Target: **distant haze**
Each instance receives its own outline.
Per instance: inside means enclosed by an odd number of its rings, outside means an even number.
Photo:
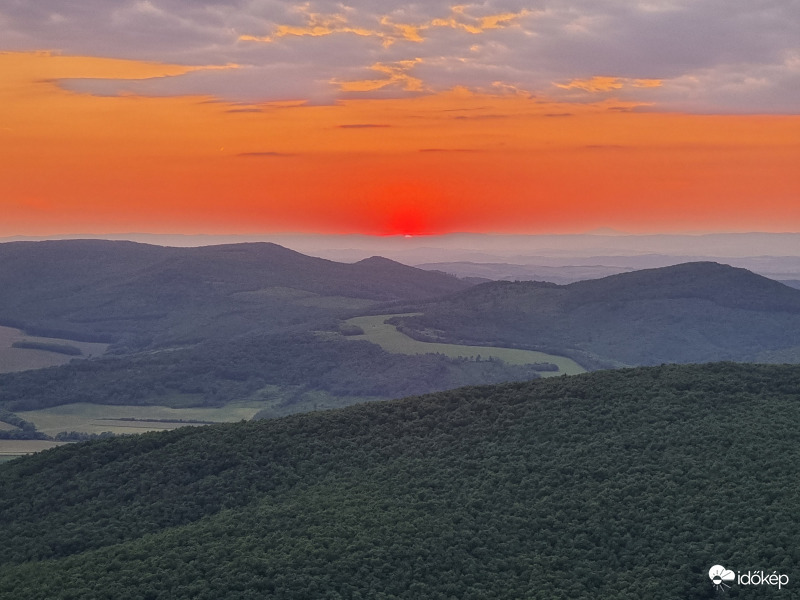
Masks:
[[[489,279],[540,280],[565,283],[640,269],[667,266],[684,262],[709,260],[746,268],[762,275],[782,281],[800,281],[800,233],[723,233],[696,235],[631,235],[613,232],[567,235],[510,235],[465,233],[434,236],[309,235],[301,234],[226,235],[128,234],[51,236],[45,239],[86,239],[93,238],[134,241],[166,246],[199,246],[258,241],[270,241],[305,254],[342,262],[354,262],[372,256],[379,255],[408,265],[443,271],[462,277],[477,277]],[[16,236],[0,238],[0,242],[46,238]]]

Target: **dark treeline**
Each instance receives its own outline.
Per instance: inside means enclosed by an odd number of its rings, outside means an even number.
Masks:
[[[0,464],[0,588],[16,600],[45,598],[203,600],[267,598],[481,599],[708,599],[717,597],[707,574],[712,565],[787,574],[791,585],[780,592],[768,586],[731,587],[726,598],[771,598],[792,593],[800,562],[800,367],[723,364],[668,366],[600,372],[507,385],[466,388],[425,396],[271,420],[176,430],[67,446]]]
[[[39,439],[47,439],[48,436],[36,430],[36,425],[7,410],[0,408],[0,421],[11,425],[16,429],[6,430],[0,430],[0,439],[22,440]]]

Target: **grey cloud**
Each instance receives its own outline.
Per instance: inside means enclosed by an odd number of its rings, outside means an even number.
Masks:
[[[540,44],[532,44],[519,57],[530,57],[531,52],[543,51],[558,70],[573,69],[579,64],[584,68],[577,76],[608,75],[631,77],[669,78],[681,75],[688,70],[747,61],[770,64],[778,60],[785,48],[797,45],[797,27],[800,22],[800,14],[786,2],[782,9],[764,10],[765,2],[730,0],[711,0],[704,2],[687,3],[682,9],[663,12],[651,12],[634,9],[635,4],[629,3],[625,10],[611,10],[609,3],[598,2],[588,3],[582,11],[586,26],[586,31],[566,34],[571,26],[579,26],[579,18],[569,22],[565,14],[551,16],[563,34],[543,37]]]
[[[667,83],[661,93],[661,101],[677,110],[714,113],[734,113],[738,112],[755,113],[773,113],[796,114],[800,111],[800,53],[797,54],[797,65],[790,64],[782,68],[766,68],[762,65],[740,64],[722,68],[700,70],[675,79]],[[713,90],[714,94],[710,95],[708,90]]]
[[[307,99],[310,103],[331,103],[340,98],[408,96],[460,86],[491,93],[507,86],[566,101],[588,102],[605,95],[552,85],[599,76],[665,80],[661,88],[625,88],[604,94],[626,100],[655,103],[658,108],[693,111],[798,112],[800,2],[769,0],[653,0],[637,2],[626,0],[564,0],[556,3],[489,0],[466,5],[464,18],[454,14],[448,1],[400,3],[395,0],[356,1],[345,4],[325,0],[301,4],[280,0],[236,0],[229,2],[206,0],[145,0],[64,2],[60,0],[0,1],[0,51],[52,49],[63,53],[147,60],[189,65],[241,65],[239,70],[194,71],[182,76],[139,81],[77,80],[62,83],[71,89],[97,94],[134,93],[155,95],[200,94],[236,102]],[[337,83],[387,77],[369,68],[377,63],[387,64],[421,58],[408,74],[423,80],[424,90],[411,92],[399,84],[365,92],[341,92]],[[435,19],[459,18],[474,24],[481,16],[528,11],[508,27],[489,29],[478,35],[444,26],[421,29],[422,42],[405,40],[391,25],[423,25]],[[313,13],[323,20],[338,16],[349,28],[379,31],[384,37],[342,32],[320,37],[287,35],[270,43],[240,40],[240,36],[273,36],[280,25],[306,26]]]

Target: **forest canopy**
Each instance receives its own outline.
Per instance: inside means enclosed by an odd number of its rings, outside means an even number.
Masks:
[[[69,598],[243,599],[248,598],[528,598],[695,599],[716,597],[707,570],[714,564],[788,574],[790,592],[800,574],[800,496],[800,367],[720,363],[616,370],[494,386],[471,387],[429,395],[270,420],[193,428],[74,444],[0,465],[0,589],[10,590],[14,599]],[[773,598],[774,589],[731,587],[729,597]]]

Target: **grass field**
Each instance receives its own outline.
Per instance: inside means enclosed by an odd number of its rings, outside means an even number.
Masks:
[[[454,358],[458,357],[473,358],[480,356],[483,360],[491,357],[500,359],[509,364],[553,363],[559,367],[559,371],[541,372],[543,377],[565,374],[576,374],[585,372],[585,369],[569,358],[535,351],[485,346],[474,346],[426,342],[415,340],[398,331],[394,325],[384,323],[387,319],[397,316],[411,316],[409,313],[404,315],[386,315],[357,317],[347,320],[346,323],[359,327],[364,331],[363,335],[346,336],[352,340],[366,340],[377,344],[389,352],[403,354],[415,354],[438,353]]]
[[[0,462],[4,462],[23,455],[30,454],[51,448],[57,446],[61,445],[65,442],[57,442],[42,440],[0,440]]]
[[[50,351],[24,348],[13,348],[12,343],[21,341],[47,343],[73,346],[81,350],[82,357],[97,356],[104,354],[109,344],[83,342],[54,338],[49,338],[25,335],[21,330],[8,327],[0,327],[0,373],[42,368],[64,364],[77,357]]]
[[[84,403],[67,404],[34,411],[21,411],[17,413],[20,417],[35,424],[38,430],[51,436],[64,431],[73,431],[92,434],[106,432],[121,434],[173,429],[182,426],[199,424],[184,421],[223,422],[231,422],[250,419],[265,406],[263,402],[235,402],[219,408],[172,408],[161,406],[104,405]],[[118,419],[140,419],[138,420],[120,420]]]

